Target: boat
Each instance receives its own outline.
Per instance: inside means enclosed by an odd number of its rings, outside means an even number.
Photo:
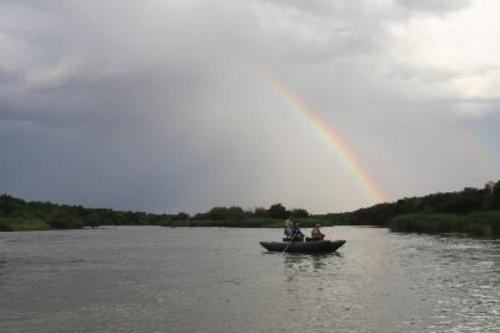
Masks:
[[[321,253],[334,252],[347,242],[344,240],[336,240],[332,241],[328,240],[320,240],[316,241],[308,241],[304,242],[300,241],[288,242],[266,242],[262,241],[258,243],[270,252],[304,253]]]

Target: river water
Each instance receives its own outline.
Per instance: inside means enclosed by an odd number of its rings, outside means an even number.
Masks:
[[[500,332],[500,241],[490,241],[392,233],[385,229],[356,227],[322,228],[329,238],[346,239],[348,243],[335,254],[320,256],[271,254],[260,247],[257,241],[278,239],[281,235],[279,229],[177,228],[147,227],[108,227],[94,230],[0,233],[0,332],[87,332],[371,332]]]

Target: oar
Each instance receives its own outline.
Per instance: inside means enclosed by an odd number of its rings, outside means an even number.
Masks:
[[[289,246],[292,242],[294,238],[293,236],[290,236],[290,240],[285,248],[282,253],[283,254],[285,253]]]

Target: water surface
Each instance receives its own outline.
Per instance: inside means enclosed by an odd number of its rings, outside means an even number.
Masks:
[[[109,227],[104,229],[15,233],[0,233],[0,332],[288,332],[473,332],[500,332],[500,242],[391,233],[385,229],[353,227],[324,228],[327,237],[345,239],[347,243],[337,254],[318,256],[268,253],[258,245],[258,240],[272,240],[281,236],[278,229],[179,228],[146,227]]]

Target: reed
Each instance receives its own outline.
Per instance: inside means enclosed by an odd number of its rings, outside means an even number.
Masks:
[[[435,234],[458,233],[463,233],[471,236],[495,238],[500,237],[500,212],[496,211],[484,211],[471,213],[465,215],[449,214],[410,214],[398,216],[394,218],[390,221],[389,226],[393,231],[412,232]]]

